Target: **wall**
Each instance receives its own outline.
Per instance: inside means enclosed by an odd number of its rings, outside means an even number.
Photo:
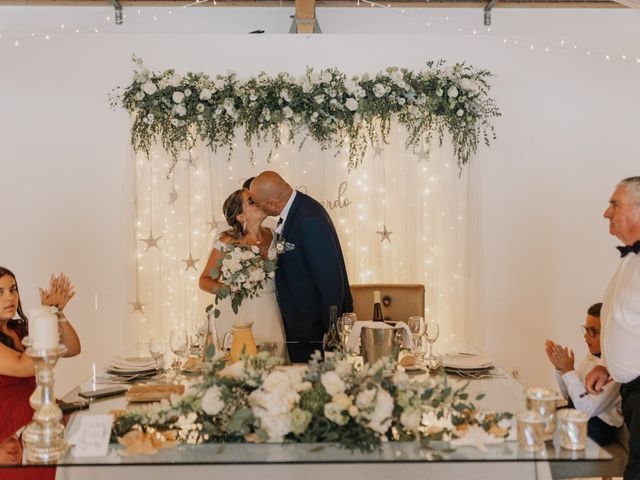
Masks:
[[[474,265],[468,280],[471,288],[467,336],[510,370],[517,369],[526,384],[553,384],[542,349],[545,338],[553,338],[583,352],[579,328],[587,305],[598,300],[616,263],[615,243],[600,216],[616,181],[637,172],[640,128],[634,116],[640,105],[637,88],[640,66],[633,60],[640,55],[638,12],[623,10],[495,10],[491,33],[481,28],[481,10],[318,9],[322,36],[278,35],[289,31],[291,9],[178,9],[169,16],[167,9],[126,10],[125,26],[117,27],[105,22],[111,8],[70,8],[0,7],[0,152],[4,233],[0,242],[0,264],[16,270],[26,306],[36,303],[37,286],[44,285],[50,272],[66,271],[77,286],[78,294],[67,309],[84,342],[81,357],[60,363],[58,389],[63,392],[89,375],[92,361],[102,366],[111,355],[130,347],[126,332],[133,292],[131,279],[132,213],[131,154],[128,143],[129,120],[123,111],[110,111],[107,96],[113,87],[130,82],[132,53],[142,56],[151,68],[217,72],[232,69],[243,75],[279,71],[302,72],[306,66],[335,66],[353,74],[396,65],[419,69],[427,59],[463,60],[496,73],[493,92],[504,116],[495,123],[499,138],[490,149],[482,148],[471,170],[476,229],[470,246]],[[544,52],[544,45],[559,46],[562,39],[567,47]],[[261,27],[268,35],[243,35]],[[604,59],[604,53],[618,54],[611,62]],[[44,32],[29,39],[30,32]],[[621,61],[623,52],[632,58]]]

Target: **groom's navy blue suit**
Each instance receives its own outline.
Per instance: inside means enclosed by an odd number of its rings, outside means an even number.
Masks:
[[[338,237],[333,224],[326,210],[315,200],[301,192],[297,191],[283,226],[281,236],[289,244],[294,246],[279,257],[276,279],[278,302],[282,314],[287,341],[298,342],[289,344],[289,355],[292,362],[306,362],[315,349],[322,350],[322,339],[329,326],[329,311],[331,305],[337,305],[338,315],[353,311],[353,304],[344,261]]]

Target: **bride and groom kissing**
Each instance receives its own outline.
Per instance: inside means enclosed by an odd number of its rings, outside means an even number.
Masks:
[[[218,276],[212,277],[228,249],[236,245],[256,247],[263,256],[275,255],[278,243],[286,242],[287,247],[277,258],[277,268],[274,279],[270,279],[256,297],[244,300],[237,314],[233,313],[228,297],[218,305],[221,315],[215,320],[218,333],[230,330],[233,324],[252,322],[254,335],[258,342],[286,342],[289,359],[293,362],[307,362],[314,350],[322,350],[322,339],[329,326],[330,305],[337,305],[338,313],[353,311],[353,304],[344,260],[338,236],[329,215],[320,203],[304,193],[295,190],[276,172],[266,171],[253,178],[249,187],[235,191],[224,202],[223,211],[230,229],[222,232],[215,243],[199,282],[200,288],[214,294],[224,286]],[[275,231],[261,225],[268,216],[279,217]]]

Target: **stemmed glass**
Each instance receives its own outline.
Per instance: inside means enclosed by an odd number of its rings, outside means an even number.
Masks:
[[[179,373],[180,368],[181,364],[181,358],[188,353],[189,344],[189,340],[187,332],[184,328],[177,327],[171,330],[169,343],[171,349],[176,356],[173,366],[176,373]]]
[[[353,327],[357,320],[357,315],[354,313],[344,313],[338,321],[339,333],[343,343],[343,347],[346,352],[348,339]]]
[[[195,317],[192,327],[193,327],[195,341],[193,343],[194,350],[196,354],[201,355],[207,333],[208,323],[207,314],[202,314]]]
[[[425,332],[425,324],[423,316],[410,316],[408,319],[407,324],[411,332],[414,343],[416,348],[420,338]]]
[[[432,318],[427,321],[426,326],[426,337],[429,344],[429,352],[427,360],[429,364],[437,363],[436,358],[433,352],[433,344],[437,341],[440,332],[439,325],[435,319]]]
[[[149,342],[149,352],[156,362],[156,366],[159,371],[162,371],[164,367],[164,356],[166,352],[167,348],[166,341],[164,337],[153,337]]]

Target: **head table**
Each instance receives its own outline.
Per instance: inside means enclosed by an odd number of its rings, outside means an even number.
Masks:
[[[464,446],[454,449],[424,449],[414,442],[385,442],[380,449],[370,453],[351,451],[329,444],[218,444],[182,445],[160,450],[154,455],[120,456],[120,445],[111,444],[107,456],[90,458],[76,458],[70,453],[60,462],[57,471],[57,479],[148,479],[227,478],[235,480],[277,479],[282,480],[314,480],[334,477],[365,480],[417,478],[496,479],[551,478],[549,462],[580,464],[581,472],[612,458],[607,452],[588,438],[586,450],[575,452],[562,449],[557,439],[547,443],[544,451],[529,453],[519,449],[514,436],[503,443],[486,446],[486,452],[472,446]],[[516,413],[525,409],[524,387],[498,366],[491,377],[471,380],[449,375],[449,382],[454,386],[469,381],[469,394],[484,393],[486,397],[475,403],[482,408]],[[122,396],[92,401],[90,409],[75,413],[67,427],[67,433],[79,415],[108,413],[109,411],[126,408],[126,399]],[[78,400],[79,386],[62,399],[68,402]]]

